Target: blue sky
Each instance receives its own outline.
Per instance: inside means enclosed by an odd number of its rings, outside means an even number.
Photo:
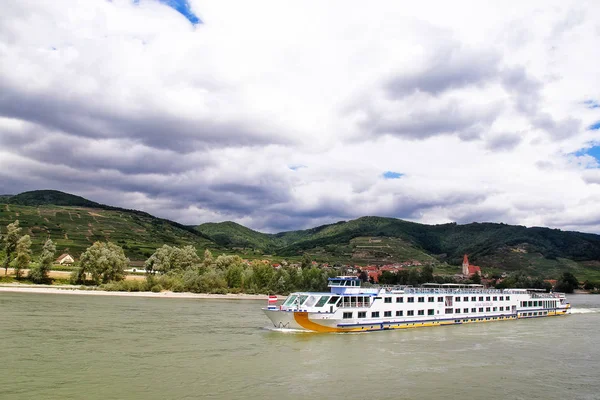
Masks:
[[[387,171],[383,173],[384,180],[385,179],[397,179],[401,178],[404,174],[396,172],[391,171]]]
[[[194,25],[198,24],[202,22],[192,11],[188,0],[149,0],[152,1],[157,1],[170,7],[174,9],[180,13],[184,16]],[[134,4],[139,4],[140,0],[133,0]]]

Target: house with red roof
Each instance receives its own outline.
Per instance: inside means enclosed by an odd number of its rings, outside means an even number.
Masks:
[[[477,274],[481,277],[481,269],[479,266],[471,265],[470,266],[467,254],[464,254],[463,262],[462,267],[462,272],[463,276],[468,277],[473,276],[471,275]]]

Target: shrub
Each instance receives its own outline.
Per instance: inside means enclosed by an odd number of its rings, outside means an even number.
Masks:
[[[151,292],[157,293],[162,291],[163,289],[161,285],[159,284],[155,284],[153,287],[152,285]]]

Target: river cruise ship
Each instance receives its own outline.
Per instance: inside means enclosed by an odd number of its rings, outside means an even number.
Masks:
[[[426,284],[421,287],[361,287],[361,280],[353,276],[342,276],[329,279],[328,286],[331,292],[298,292],[290,294],[282,305],[274,305],[271,299],[268,307],[262,309],[276,328],[320,332],[351,332],[372,331],[497,321],[564,315],[570,313],[570,306],[564,293],[546,293],[540,290],[530,289],[487,289],[480,285],[436,284]]]

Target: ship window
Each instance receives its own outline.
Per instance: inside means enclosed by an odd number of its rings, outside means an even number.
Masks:
[[[493,307],[493,310],[494,312],[497,311],[497,307]]]
[[[408,310],[407,312],[407,316],[414,316],[414,310]]]
[[[471,301],[476,301],[476,297],[474,295],[472,298],[471,296]]]
[[[510,300],[510,296],[506,296],[506,300],[509,301]]]
[[[366,312],[364,311],[360,312],[358,312],[358,318],[366,318]]]
[[[504,307],[502,306],[500,306],[499,309],[499,311],[504,311]]]
[[[423,314],[424,316],[424,310],[418,310],[418,315],[422,316]]]
[[[484,299],[483,295],[482,297],[481,295],[479,298],[479,301],[483,301]]]
[[[343,313],[343,317],[344,319],[348,319],[352,318],[352,314],[354,313],[351,312],[345,312]]]
[[[298,305],[302,305],[308,297],[308,295],[300,295],[298,299],[297,298],[297,303]]]
[[[463,299],[464,302],[468,302],[469,301],[469,297],[467,296],[466,295]]]
[[[423,301],[424,303],[425,298],[423,297],[418,297],[418,302],[422,303]]]
[[[460,302],[461,300],[461,298],[460,297],[456,297],[455,300],[455,302]]]
[[[315,296],[309,296],[305,303],[306,308],[307,307],[311,307],[316,303],[317,299]]]
[[[476,308],[471,308],[471,312],[473,313],[476,312]]]
[[[451,308],[446,308],[445,311],[446,314],[451,314],[453,313],[453,309]]]
[[[434,302],[435,300],[435,298],[433,297],[428,297],[428,302]]]
[[[293,304],[294,300],[299,296],[297,295],[291,295],[284,303],[283,305],[285,306],[289,306],[289,305]]]
[[[371,315],[372,318],[377,318],[379,317],[379,313],[378,311],[376,312],[372,312]]]
[[[443,297],[438,297],[437,300],[439,302],[443,302],[444,301]]]
[[[463,311],[463,313],[468,313],[469,308],[468,310],[468,308],[464,308]]]
[[[402,297],[397,297],[396,300],[397,303],[403,303],[403,299],[405,298]]]
[[[533,306],[533,302],[532,301],[528,301],[528,305],[527,303],[528,307],[532,307]]]
[[[356,307],[357,299],[357,297],[355,296],[351,296],[350,299],[351,303],[351,307]]]
[[[483,307],[480,307],[478,310],[478,312],[483,312],[484,311]]]
[[[428,315],[434,315],[434,309],[428,309]]]
[[[332,296],[330,300],[329,299],[328,304],[335,304],[339,301],[340,297],[338,296]]]
[[[500,296],[499,300],[502,301],[504,301],[504,297],[502,296]]]
[[[397,311],[396,312],[396,316],[403,316],[403,311],[401,310]]]
[[[384,317],[392,317],[392,312],[390,311],[384,311]]]
[[[493,301],[497,301],[497,296],[494,296],[493,299]]]
[[[414,303],[414,297],[408,297],[407,300],[408,303]]]
[[[490,307],[486,307],[486,312],[490,312]]]
[[[490,296],[486,296],[486,301],[490,301]]]
[[[384,300],[385,303],[392,303],[392,298],[390,297],[385,297]]]
[[[358,301],[357,306],[360,307],[368,307],[369,305],[369,297],[367,296],[360,296],[359,298],[358,296]]]
[[[323,307],[326,303],[329,298],[329,296],[321,296],[321,297],[317,303],[316,303],[315,307]]]
[[[458,314],[459,314],[461,310],[458,308],[456,310],[455,308],[455,313]]]

